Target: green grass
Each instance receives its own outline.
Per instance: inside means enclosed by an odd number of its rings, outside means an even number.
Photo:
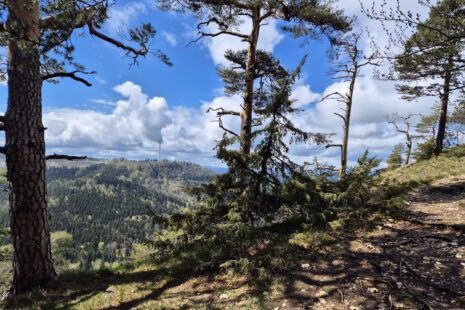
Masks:
[[[394,170],[385,171],[382,176],[383,179],[387,181],[396,181],[402,183],[408,183],[415,182],[419,184],[428,184],[434,181],[444,178],[457,176],[465,174],[465,157],[460,157],[452,156],[448,153],[445,154],[429,160],[411,164],[406,167],[399,168]]]

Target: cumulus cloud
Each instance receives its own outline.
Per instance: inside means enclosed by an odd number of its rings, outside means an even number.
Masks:
[[[210,108],[216,109],[221,107],[231,110],[241,111],[242,96],[228,96],[220,95],[211,101],[202,103],[198,108],[182,106],[169,107],[165,99],[160,97],[149,98],[137,84],[126,82],[113,88],[123,99],[116,102],[102,99],[90,100],[113,108],[110,113],[91,110],[59,109],[44,114],[45,125],[49,128],[46,132],[47,146],[53,151],[86,154],[103,157],[151,158],[155,156],[159,139],[163,138],[162,153],[163,158],[192,161],[207,165],[220,165],[219,161],[214,158],[216,141],[221,139],[223,132],[218,126],[215,112],[205,113]],[[372,154],[384,159],[395,144],[403,141],[403,136],[398,134],[386,121],[386,117],[396,111],[402,114],[410,112],[427,113],[434,102],[434,98],[421,99],[415,102],[406,102],[401,99],[389,82],[376,81],[369,77],[361,77],[358,82],[355,93],[350,134],[349,155],[352,163],[368,148]],[[340,142],[342,135],[342,121],[333,113],[342,107],[342,103],[330,100],[319,102],[320,97],[334,91],[346,92],[347,83],[336,83],[331,85],[321,94],[313,93],[309,85],[301,83],[294,90],[292,96],[298,106],[305,109],[291,118],[297,127],[312,132],[335,133],[334,142]],[[322,162],[339,164],[339,151],[335,149],[316,148],[312,145],[296,145],[291,148],[291,157],[298,162],[311,161],[315,155]],[[223,126],[238,133],[240,122],[239,117],[223,117]]]
[[[405,115],[410,112],[427,114],[437,98],[422,98],[412,102],[403,101],[396,91],[394,81],[379,81],[374,79],[370,69],[363,71],[363,77],[359,78],[356,85],[351,121],[349,144],[349,157],[351,164],[355,164],[355,160],[368,148],[371,154],[383,159],[388,156],[395,144],[404,142],[405,137],[397,132],[385,119],[394,112]],[[292,118],[297,126],[306,130],[316,132],[335,133],[333,139],[335,143],[340,143],[342,139],[342,120],[333,112],[340,112],[343,106],[339,101],[328,101],[318,102],[312,105],[304,104],[305,112]],[[365,35],[361,42],[363,50],[368,54],[372,53],[369,35],[376,39],[377,46],[382,49],[388,44],[386,29],[392,32],[396,26],[392,23],[387,23],[384,30],[379,21],[369,19],[366,15],[361,12],[360,0],[339,0],[336,5],[344,10],[346,14],[357,17],[356,28],[365,30]],[[312,149],[307,146],[294,146],[291,150],[294,159],[301,162],[311,160],[313,156],[318,156],[320,161],[332,164],[339,165],[340,152],[338,148],[323,149]],[[326,88],[322,94],[313,94],[310,89],[304,90],[308,85],[301,85],[297,87],[294,96],[300,93],[300,98],[310,98],[304,102],[316,102],[319,98],[337,91],[345,94],[349,88],[346,82],[335,82]],[[414,14],[419,14],[420,18],[425,18],[428,12],[427,8],[418,5],[417,1],[408,1],[386,0],[386,7],[395,9],[399,3],[401,9],[405,11],[409,10]],[[374,0],[361,0],[365,8],[371,8]],[[377,9],[382,2],[378,1],[374,3]],[[380,70],[387,70],[387,68],[380,68]],[[297,106],[301,102],[297,101]]]
[[[70,148],[105,152],[105,150],[112,151],[119,151],[123,153],[130,154],[139,148],[150,147],[156,144],[158,140],[162,138],[161,130],[171,122],[168,116],[168,106],[166,100],[160,97],[154,97],[150,99],[142,91],[141,87],[131,82],[126,82],[115,87],[114,90],[126,99],[116,101],[116,105],[110,114],[100,112],[92,110],[60,109],[49,112],[44,115],[44,122],[48,128],[46,135],[48,146],[52,148]]]
[[[380,158],[386,158],[396,143],[404,142],[404,136],[396,132],[392,125],[387,123],[387,117],[396,111],[400,114],[415,113],[428,113],[436,98],[422,98],[416,101],[410,102],[401,99],[393,86],[393,82],[379,81],[369,76],[359,78],[354,95],[351,122],[349,144],[349,154],[352,164],[367,148],[373,154]],[[333,112],[340,112],[344,104],[334,100],[324,100],[306,108],[303,113],[296,115],[293,119],[296,125],[304,130],[316,132],[334,133],[333,142],[340,143],[342,139],[342,120]],[[308,160],[317,155],[331,164],[338,164],[340,155],[338,149],[327,149],[311,150],[302,146],[292,149],[292,153],[298,161]],[[322,95],[326,95],[337,91],[343,93],[347,91],[348,87],[347,83],[339,82],[328,86]]]
[[[46,133],[47,146],[50,152],[60,152],[102,157],[150,158],[155,156],[159,140],[163,139],[162,150],[162,157],[168,159],[192,161],[207,165],[218,165],[219,163],[214,157],[215,153],[213,149],[217,141],[221,139],[223,132],[218,126],[217,120],[214,112],[206,113],[209,108],[227,107],[229,109],[240,111],[240,104],[242,100],[240,96],[220,96],[209,102],[203,102],[199,108],[180,106],[169,108],[165,99],[161,97],[154,97],[150,99],[143,91],[140,86],[129,81],[114,87],[114,91],[125,98],[116,102],[105,99],[92,99],[91,102],[108,106],[113,108],[110,114],[95,110],[63,109],[57,109],[44,114],[44,122],[48,129]],[[225,127],[235,130],[239,129],[239,119],[235,117],[223,117],[223,123]]]
[[[54,150],[76,148],[79,152],[89,150],[93,154],[103,157],[122,156],[134,158],[154,157],[158,139],[163,136],[162,154],[164,158],[193,161],[208,165],[220,164],[214,158],[215,141],[220,140],[223,132],[218,126],[214,113],[205,113],[208,108],[222,107],[239,111],[242,100],[240,96],[227,97],[220,93],[213,101],[204,102],[197,108],[182,106],[170,107],[164,98],[156,97],[149,99],[139,86],[127,81],[113,89],[126,99],[115,102],[100,99],[92,100],[94,103],[105,104],[113,109],[109,114],[91,110],[61,109],[47,113],[44,118],[47,128],[47,145]],[[386,158],[396,143],[403,142],[404,137],[396,132],[393,127],[386,122],[386,117],[395,112],[401,114],[412,113],[428,113],[436,98],[423,98],[413,102],[406,102],[397,94],[393,82],[377,81],[372,76],[370,70],[366,70],[363,77],[359,78],[356,86],[350,131],[349,158],[352,164],[367,149],[379,158]],[[333,140],[338,144],[342,138],[342,120],[333,113],[341,110],[342,103],[335,101],[318,102],[321,97],[336,91],[345,93],[348,86],[345,82],[336,82],[327,86],[323,94],[315,93],[305,81],[299,81],[293,90],[292,97],[297,107],[304,108],[303,112],[292,117],[296,126],[304,130],[315,132],[335,133]],[[310,161],[317,155],[320,161],[339,165],[339,150],[334,148],[326,149],[308,145],[296,145],[291,148],[292,158],[299,162]],[[238,50],[247,47],[241,39],[226,35],[204,40],[215,65],[225,65],[224,52],[228,49]],[[132,2],[131,4],[113,7],[107,27],[117,31],[121,26],[130,24],[138,15],[143,13],[147,6],[144,2]],[[378,22],[370,20],[360,13],[359,0],[342,0],[337,3],[345,9],[347,14],[359,16],[357,27],[370,29],[370,34],[383,44],[388,42],[384,31]],[[274,48],[283,38],[276,20],[270,20],[260,31],[259,48],[272,52]],[[235,117],[225,117],[223,121],[225,127],[237,131],[239,127],[239,119]],[[400,4],[418,13],[425,14],[415,1],[405,1]],[[161,33],[170,44],[176,45],[176,37],[167,32]],[[241,32],[250,31],[251,23],[246,21],[238,27]],[[369,52],[369,39],[365,38],[363,43],[365,51]],[[361,0],[368,8],[373,0]],[[397,0],[388,0],[388,5],[396,5]],[[211,32],[217,29],[209,28]]]
[[[312,92],[309,85],[302,85],[295,87],[295,88],[292,93],[291,98],[294,102],[295,107],[299,107],[300,108],[314,102],[320,98],[320,94]]]

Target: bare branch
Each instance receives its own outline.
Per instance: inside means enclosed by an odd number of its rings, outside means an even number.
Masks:
[[[325,146],[328,150],[328,148],[335,147],[340,147],[342,150],[342,144],[328,144]]]
[[[218,120],[212,122],[218,122],[219,127],[225,131],[226,132],[237,137],[239,137],[239,135],[231,130],[228,129],[223,126],[223,123],[220,115],[218,118]]]
[[[74,70],[76,71],[68,72],[56,72],[48,74],[43,75],[42,77],[42,81],[45,81],[50,79],[59,78],[70,78],[74,80],[82,83],[89,87],[93,85],[88,81],[76,75],[76,73],[91,74],[95,74],[96,72],[95,71],[89,72],[85,72],[81,70]]]
[[[346,120],[345,116],[342,115],[338,113],[332,113],[337,116],[338,116],[343,119],[344,122],[346,122]]]
[[[202,26],[206,26],[208,27],[210,23],[214,23],[218,25],[219,27],[224,28],[228,28],[228,25],[225,23],[221,21],[217,18],[216,17],[212,17],[212,18],[206,21],[202,22],[201,22],[197,25],[197,29],[199,29],[200,30]]]
[[[210,107],[206,112],[207,113],[209,113],[211,111],[216,112],[216,115],[218,119],[215,121],[213,122],[218,122],[219,127],[224,130],[224,131],[229,133],[234,136],[239,137],[239,135],[231,130],[228,129],[224,127],[221,117],[227,115],[240,116],[240,112],[225,110],[226,109],[220,107],[215,109]]]
[[[206,113],[209,113],[211,111],[216,112],[218,116],[229,115],[240,116],[240,113],[235,111],[225,110],[225,109],[220,107],[220,108],[215,109],[210,107],[211,108],[207,109]]]
[[[221,30],[221,31],[214,33],[208,33],[201,31],[199,31],[199,37],[196,39],[189,42],[186,46],[188,46],[199,41],[200,40],[204,37],[215,37],[223,34],[227,34],[229,35],[238,37],[243,39],[243,41],[250,41],[249,36],[244,34],[228,30]]]
[[[60,155],[53,153],[55,154],[46,156],[46,160],[55,160],[53,159],[60,160],[71,160],[69,161],[76,160],[83,160],[87,158],[87,156],[76,156],[64,155]]]
[[[325,96],[321,99],[320,98],[320,102],[322,102],[328,99],[335,100],[339,99],[346,100],[347,98],[348,97],[339,92],[335,92],[330,94],[329,94]]]

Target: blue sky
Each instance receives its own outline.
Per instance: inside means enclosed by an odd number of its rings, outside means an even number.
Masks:
[[[97,39],[79,36],[81,31],[77,31],[74,40],[77,48],[74,59],[85,65],[88,71],[97,71],[96,75],[87,77],[94,84],[90,88],[71,80],[62,80],[58,85],[45,83],[43,88],[44,122],[49,129],[46,133],[47,151],[102,157],[155,158],[158,138],[163,137],[162,158],[186,160],[212,166],[221,165],[214,157],[213,146],[222,133],[213,122],[214,115],[205,115],[206,108],[224,106],[238,108],[241,99],[237,97],[228,98],[222,92],[222,86],[214,67],[225,63],[222,54],[226,48],[240,49],[239,42],[226,36],[213,39],[208,38],[186,47],[186,43],[195,38],[195,26],[197,21],[191,16],[159,11],[151,0],[130,1],[119,1],[110,8],[110,16],[103,31],[114,36],[125,29],[150,21],[158,31],[151,48],[160,49],[169,56],[175,66],[169,68],[152,55],[140,61],[139,65],[130,67],[131,59],[122,57],[122,51]],[[338,90],[345,91],[347,84],[334,82],[326,73],[330,67],[326,52],[329,45],[323,40],[305,44],[282,32],[277,21],[272,21],[262,28],[259,46],[272,52],[288,70],[295,68],[305,54],[309,55],[300,79],[295,87],[294,98],[305,111],[294,118],[295,123],[306,130],[337,133],[334,138],[336,142],[340,139],[341,127],[339,119],[333,115],[339,105],[334,102],[318,103],[319,98],[330,91]],[[369,69],[357,84],[351,141],[349,152],[352,163],[368,147],[377,157],[385,158],[395,144],[403,139],[385,122],[386,115],[395,112],[428,112],[433,100],[407,103],[400,100],[395,92],[393,83],[374,81]],[[300,163],[318,156],[321,161],[337,164],[339,155],[336,149],[322,150],[305,144],[291,148],[291,156]],[[358,0],[338,2],[349,15],[360,16],[357,28],[368,28],[380,37],[382,33],[378,26],[361,15]],[[0,86],[0,109],[6,110],[7,87]],[[225,123],[233,128],[238,126],[238,120],[230,119]],[[366,39],[363,43],[368,51],[369,44]]]

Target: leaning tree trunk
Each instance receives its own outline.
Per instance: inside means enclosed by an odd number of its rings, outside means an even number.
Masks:
[[[443,147],[443,143],[445,135],[447,118],[447,112],[449,100],[450,90],[451,74],[452,76],[451,69],[453,60],[451,55],[449,59],[448,67],[446,72],[444,78],[443,92],[441,96],[441,108],[439,121],[436,139],[435,148],[433,153],[437,156],[442,152]]]
[[[354,92],[357,76],[359,69],[358,64],[356,60],[357,54],[353,55],[353,64],[354,66],[350,82],[349,89],[349,93],[346,102],[346,106],[344,118],[343,117],[344,123],[344,130],[342,147],[341,152],[341,175],[346,173],[347,168],[348,154],[348,149],[349,133],[351,117],[351,112],[353,101]]]
[[[241,127],[240,136],[241,140],[240,145],[240,150],[242,154],[250,154],[252,142],[252,116],[254,92],[255,68],[255,60],[260,27],[260,8],[258,7],[253,10],[253,15],[252,20],[253,28],[250,36],[248,50],[248,57],[246,71],[245,91],[244,94],[243,110],[240,115],[241,121]]]
[[[38,45],[39,31],[39,1],[33,0],[24,0],[20,1],[10,1],[8,24],[17,39],[10,39],[8,43],[8,107],[4,119],[6,130],[6,143],[5,148],[9,189],[10,215],[10,222],[13,250],[13,290],[15,294],[23,292],[38,286],[45,286],[55,279],[56,274],[52,264],[50,237],[50,216],[47,208],[45,170],[45,152],[44,129],[42,121],[40,61]]]
[[[340,174],[342,175],[346,173],[347,167],[348,145],[349,136],[350,120],[351,111],[352,103],[350,102],[351,103],[347,103],[346,107],[344,123],[344,128],[343,141],[341,151],[341,169]]]
[[[410,158],[413,144],[412,138],[408,132],[407,130],[407,148],[406,158],[404,164],[404,166],[407,166],[409,163]]]

